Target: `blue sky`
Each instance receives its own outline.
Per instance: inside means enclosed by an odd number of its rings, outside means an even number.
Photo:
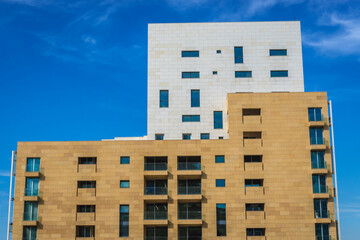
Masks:
[[[16,141],[97,140],[123,136],[141,136],[146,134],[147,42],[147,24],[171,22],[259,21],[301,20],[302,29],[305,91],[326,91],[333,102],[339,189],[343,240],[359,240],[358,228],[360,224],[360,201],[359,152],[357,148],[359,129],[354,123],[360,118],[359,106],[360,74],[360,1],[356,0],[251,0],[222,1],[216,0],[102,0],[63,1],[51,0],[0,0],[0,186],[0,239],[5,238],[6,230],[8,191],[11,151],[16,149]]]

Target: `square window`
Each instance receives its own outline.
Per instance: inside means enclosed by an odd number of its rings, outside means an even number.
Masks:
[[[225,179],[216,179],[216,187],[225,187]]]
[[[217,75],[217,71],[213,71],[213,75]]]
[[[201,133],[201,137],[199,138],[204,139],[210,139],[210,134],[208,133]]]
[[[215,163],[224,163],[225,161],[225,156],[223,155],[216,155],[215,158]]]
[[[155,140],[164,140],[164,134],[155,134]]]
[[[120,183],[120,188],[129,188],[129,180],[121,180]]]
[[[217,54],[221,54],[221,50],[217,50],[216,52]]]
[[[120,164],[129,164],[130,162],[130,157],[128,156],[121,156],[120,159]]]
[[[185,140],[190,140],[191,138],[191,134],[183,134],[183,135],[182,139]]]

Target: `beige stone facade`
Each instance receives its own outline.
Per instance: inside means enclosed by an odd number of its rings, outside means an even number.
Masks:
[[[22,240],[24,226],[37,226],[37,240],[51,240],[95,239],[99,240],[132,239],[138,240],[145,239],[145,230],[147,226],[164,226],[168,228],[168,239],[179,239],[179,226],[201,226],[203,240],[227,239],[270,240],[315,240],[315,223],[329,224],[331,239],[336,240],[336,231],[327,99],[326,93],[238,93],[228,94],[227,102],[229,134],[229,139],[209,140],[164,140],[57,142],[19,142],[17,152],[15,193],[13,227],[13,240]],[[144,220],[145,203],[167,203],[168,215],[167,220]],[[178,219],[178,203],[201,202],[201,219]],[[168,195],[144,195],[145,182],[150,179],[167,179]],[[201,179],[201,194],[178,195],[178,179]],[[145,157],[152,156],[167,157],[167,171],[144,171]],[[201,170],[178,170],[178,156],[201,156]],[[217,237],[216,203],[226,204],[226,236]],[[129,205],[129,237],[119,237],[120,205]],[[38,201],[38,221],[23,221],[24,201]],[[325,150],[326,169],[311,169],[311,150]],[[314,218],[314,198],[328,200],[329,216],[324,218]],[[327,193],[313,194],[312,174],[321,174],[326,176]],[[39,196],[24,196],[26,177],[39,177]],[[324,144],[310,145],[309,128],[314,126],[323,128]],[[76,237],[76,226],[95,226],[95,237],[85,238]],[[309,122],[308,108],[322,108],[323,121]],[[26,172],[27,158],[40,158],[40,172]],[[95,213],[77,213],[77,205],[96,205]],[[264,203],[264,211],[246,211],[245,205],[251,203]],[[253,228],[265,229],[265,236],[247,236],[247,230]],[[96,164],[79,164],[79,157],[96,157]],[[80,181],[96,181],[96,188],[78,188]],[[245,156],[262,156],[262,162],[243,162]],[[246,180],[262,180],[261,186],[245,187]],[[130,164],[120,164],[121,155],[130,157]],[[215,163],[216,155],[225,155],[225,163]],[[225,179],[225,187],[215,187],[216,179]],[[120,180],[129,180],[130,188],[120,188]]]

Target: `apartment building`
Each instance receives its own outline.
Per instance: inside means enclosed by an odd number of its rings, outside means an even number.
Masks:
[[[336,195],[333,183],[333,168],[327,93],[321,92],[304,92],[301,47],[300,22],[258,22],[254,23],[219,23],[149,24],[148,113],[148,135],[143,138],[118,138],[100,141],[56,142],[19,142],[16,156],[16,171],[12,231],[12,239],[35,240],[56,239],[95,240],[126,239],[164,240],[168,239],[191,240],[239,239],[256,240],[294,239],[299,240],[338,240],[335,210]]]

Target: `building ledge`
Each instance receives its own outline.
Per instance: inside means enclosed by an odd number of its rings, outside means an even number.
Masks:
[[[23,221],[23,226],[37,226],[38,221]]]
[[[330,224],[331,223],[331,219],[329,218],[315,218],[315,223],[329,223]]]
[[[326,144],[316,144],[318,145],[313,144],[315,145],[310,145],[310,149],[313,150],[326,150],[327,148]]]
[[[144,195],[143,198],[144,200],[149,201],[154,201],[152,202],[161,201],[167,201],[169,197],[168,195]]]
[[[151,226],[167,226],[169,221],[166,219],[162,220],[143,220],[144,225]]]
[[[145,178],[157,179],[158,178],[160,179],[167,178],[168,174],[168,170],[163,170],[147,171],[148,170],[144,171],[144,174]]]
[[[312,174],[325,174],[329,173],[328,169],[324,168],[322,169],[313,169],[311,170]]]
[[[24,196],[24,201],[30,201],[35,202],[39,201],[39,196]]]
[[[24,175],[26,177],[34,177],[39,178],[40,176],[40,172],[25,172]]]
[[[197,201],[202,200],[202,197],[204,197],[200,194],[180,194],[182,195],[177,195],[177,199],[180,201],[186,201],[184,200],[188,201],[186,200],[193,201],[191,200]]]
[[[196,226],[202,225],[202,219],[179,219],[178,221],[178,225]]]
[[[330,194],[328,193],[314,193],[313,196],[313,198],[326,198],[326,199],[330,198]]]
[[[184,179],[184,178],[188,179],[193,177],[197,178],[202,175],[202,171],[200,170],[178,170],[177,173],[179,179]]]
[[[325,121],[310,121],[309,124],[310,127],[320,127],[325,126]]]

